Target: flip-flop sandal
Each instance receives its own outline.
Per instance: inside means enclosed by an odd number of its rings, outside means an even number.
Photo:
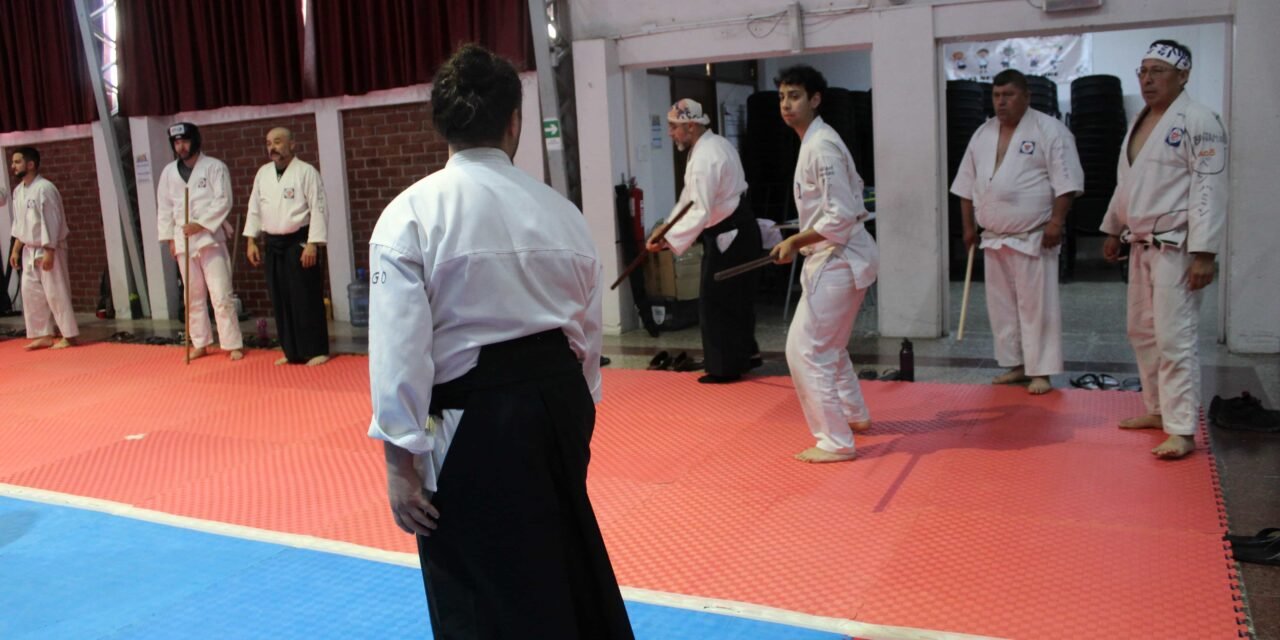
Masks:
[[[1097,375],[1101,389],[1108,390],[1116,389],[1120,387],[1120,382],[1111,375],[1104,373]]]
[[[1260,529],[1255,535],[1231,534],[1225,534],[1224,539],[1232,543],[1243,542],[1269,541],[1280,537],[1280,528],[1272,527]]]
[[[1275,539],[1265,545],[1232,545],[1232,551],[1234,558],[1239,562],[1269,565],[1280,565],[1280,539]]]
[[[1101,388],[1100,381],[1097,375],[1091,373],[1086,373],[1069,381],[1073,387],[1089,390],[1097,390]]]
[[[662,370],[668,367],[671,362],[670,354],[665,350],[657,353],[650,361],[647,368],[649,370]]]
[[[1142,391],[1141,378],[1131,377],[1123,379],[1120,386],[1121,390],[1127,391],[1138,392]]]
[[[857,377],[861,380],[874,380],[878,379],[879,375],[875,369],[871,368],[867,368],[859,371]]]
[[[881,373],[878,379],[880,381],[896,381],[900,379],[900,373],[898,369],[890,368]]]

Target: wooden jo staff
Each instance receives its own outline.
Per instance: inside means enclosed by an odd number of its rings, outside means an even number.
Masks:
[[[646,242],[646,245],[635,259],[626,267],[612,284],[609,289],[614,289],[644,263],[649,254]],[[660,242],[665,239],[667,232],[690,210],[694,203],[690,201],[668,222],[662,225],[653,239],[656,242]]]
[[[714,280],[718,282],[753,270],[775,262],[773,255],[767,255],[760,258],[732,267],[716,272],[713,276]]]
[[[184,189],[184,227],[182,231],[184,242],[185,259],[184,284],[184,294],[185,298],[184,311],[184,364],[189,364],[191,359],[190,312],[191,291],[189,286],[190,280],[190,268],[191,262],[189,237],[186,232],[186,226],[190,223],[189,200],[189,189]]]
[[[965,321],[970,290],[972,271],[977,244],[976,240],[969,248],[965,276],[959,322],[956,340],[959,341],[963,340]]]

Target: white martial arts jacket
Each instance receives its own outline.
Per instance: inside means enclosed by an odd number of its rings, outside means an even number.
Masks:
[[[27,247],[59,249],[68,234],[64,211],[59,191],[49,180],[37,175],[30,185],[25,185],[20,181],[14,189],[11,208],[12,220],[11,235],[19,240]]]
[[[976,130],[970,141],[951,187],[951,194],[973,201],[976,221],[983,231],[980,247],[985,249],[1007,247],[1031,256],[1042,255],[1043,227],[1051,220],[1054,199],[1068,193],[1081,194],[1084,187],[1084,176],[1072,134],[1058,119],[1029,108],[1016,127],[1000,166],[995,165],[1000,133],[1000,121],[993,117]]]
[[[801,249],[801,253],[812,259],[824,260],[843,259],[850,265],[858,289],[866,288],[875,281],[878,267],[878,250],[874,240],[862,224],[869,217],[862,200],[863,181],[857,172],[852,156],[837,132],[820,118],[816,117],[807,130],[802,140],[794,176],[794,193],[801,231],[812,229],[823,235],[824,240]]]
[[[282,175],[278,176],[274,163],[268,163],[260,168],[256,175],[249,201],[243,236],[255,238],[263,232],[273,235],[287,235],[309,225],[307,243],[324,244],[327,238],[327,211],[322,181],[319,172],[311,165],[295,157],[290,162]]]
[[[703,133],[690,151],[684,177],[684,187],[668,221],[691,200],[694,204],[681,220],[664,237],[676,254],[682,254],[696,241],[703,230],[725,220],[736,211],[741,196],[748,187],[738,152],[728,140],[708,130]],[[733,230],[720,234],[729,238],[719,247],[722,252],[727,249],[737,231]]]
[[[461,377],[476,365],[480,347],[561,328],[582,365],[588,387],[597,403],[601,396],[600,356],[602,340],[602,269],[582,213],[557,192],[515,167],[503,150],[478,147],[454,153],[444,168],[414,184],[394,199],[382,213],[370,239],[369,363],[373,414],[368,434],[417,454],[426,487],[432,490],[441,464],[459,412],[445,411],[445,425],[427,424],[433,386]]]
[[[1188,252],[1219,253],[1224,230],[1229,186],[1227,177],[1228,145],[1226,130],[1219,116],[1204,106],[1191,100],[1185,91],[1171,104],[1153,130],[1131,165],[1128,160],[1128,150],[1133,129],[1149,109],[1144,108],[1125,137],[1119,162],[1117,186],[1100,229],[1110,235],[1120,236],[1127,229],[1135,242],[1161,242],[1185,247]]]
[[[190,220],[200,224],[205,230],[190,237],[190,248],[194,254],[207,247],[225,243],[227,235],[232,232],[227,217],[232,207],[232,193],[228,170],[223,162],[202,153],[192,170],[188,181],[184,182],[177,168],[178,161],[171,162],[162,171],[157,187],[157,209],[158,239],[162,241],[177,240],[176,247],[179,254],[184,252],[183,234],[181,230],[184,223],[184,191],[189,189]]]

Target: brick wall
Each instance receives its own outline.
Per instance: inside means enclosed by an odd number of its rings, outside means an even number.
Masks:
[[[368,243],[375,224],[382,211],[393,198],[406,188],[430,173],[444,167],[448,154],[447,143],[434,130],[430,121],[430,107],[427,102],[343,111],[343,129],[354,257],[356,268],[368,268]]]
[[[233,210],[228,218],[236,225],[236,235],[243,233],[249,198],[257,171],[270,160],[266,152],[266,134],[271,128],[282,126],[292,130],[295,140],[294,149],[295,155],[319,169],[315,121],[311,114],[202,126],[203,152],[227,164],[234,196]],[[272,315],[263,267],[254,268],[248,261],[245,254],[245,242],[242,237],[237,247],[232,239],[229,248],[235,247],[233,285],[247,312],[252,316],[265,317]],[[327,265],[322,263],[325,275],[325,296],[329,295]]]
[[[41,154],[40,175],[51,181],[58,189],[62,198],[68,227],[66,254],[69,258],[68,267],[73,307],[79,313],[90,313],[96,310],[102,275],[107,269],[106,248],[92,137],[45,143],[34,145]],[[12,157],[12,148],[5,148],[4,155],[6,170]],[[11,189],[18,185],[10,175]],[[8,244],[6,238],[5,253],[7,259]]]

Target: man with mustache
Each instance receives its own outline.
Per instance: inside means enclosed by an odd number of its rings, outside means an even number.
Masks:
[[[65,244],[68,233],[65,216],[59,191],[50,181],[39,175],[40,153],[32,147],[15,148],[11,157],[11,172],[16,182],[13,192],[11,211],[13,223],[11,233],[13,240],[9,261],[11,268],[21,270],[21,290],[27,337],[33,341],[24,348],[30,350],[45,348],[60,349],[70,347],[79,333],[71,301]],[[55,343],[53,330],[55,324],[62,337]]]
[[[221,348],[229,353],[230,360],[241,360],[243,342],[233,299],[230,262],[225,240],[233,230],[226,218],[232,207],[232,195],[229,174],[224,163],[202,153],[202,139],[198,126],[183,121],[170,127],[168,133],[176,159],[163,169],[157,185],[158,239],[168,242],[189,289],[189,335],[195,349],[191,354],[192,359],[206,355],[207,348],[213,341],[205,295],[212,299]],[[190,248],[190,274],[186,255],[188,243]]]
[[[268,154],[272,161],[262,166],[256,175],[248,206],[248,214],[243,234],[247,239],[247,258],[255,268],[265,262],[268,288],[275,316],[276,328],[284,355],[276,361],[275,365],[291,364],[321,365],[329,359],[328,328],[324,305],[323,277],[319,249],[327,240],[327,215],[324,190],[320,174],[314,166],[294,156],[294,136],[288,128],[276,127],[268,132],[266,138]],[[265,237],[265,253],[256,242],[260,234]]]

